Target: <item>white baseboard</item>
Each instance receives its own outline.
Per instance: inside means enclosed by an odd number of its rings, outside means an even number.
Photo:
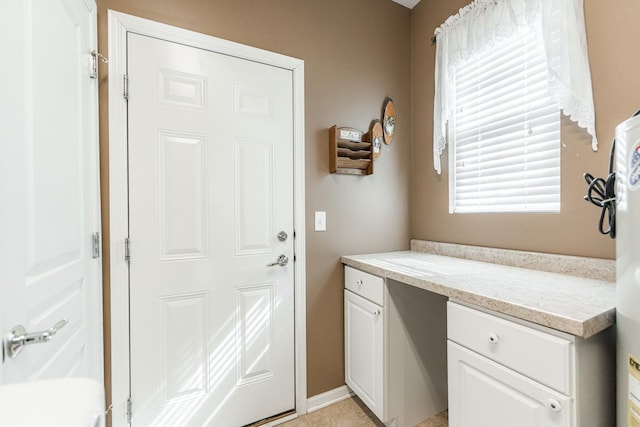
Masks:
[[[345,385],[342,386],[328,391],[311,397],[307,399],[307,413],[310,413],[335,403],[348,398],[355,394]]]

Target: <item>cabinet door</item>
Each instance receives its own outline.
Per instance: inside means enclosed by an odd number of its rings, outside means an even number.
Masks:
[[[383,403],[383,311],[381,307],[345,289],[345,375],[347,384],[373,412],[379,418],[384,420]]]
[[[572,414],[572,403],[571,399],[450,341],[448,345],[449,402],[449,427],[573,427]]]

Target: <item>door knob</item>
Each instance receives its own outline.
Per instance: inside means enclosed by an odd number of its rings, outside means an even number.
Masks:
[[[268,264],[267,267],[280,266],[284,266],[288,263],[289,259],[286,255],[282,254],[280,254],[276,262]]]
[[[54,337],[58,330],[64,327],[68,323],[68,319],[62,319],[55,324],[54,326],[47,330],[33,333],[27,333],[23,325],[18,325],[13,328],[7,337],[6,344],[6,353],[11,358],[15,358],[20,353],[24,346],[39,343],[44,343],[49,341]]]

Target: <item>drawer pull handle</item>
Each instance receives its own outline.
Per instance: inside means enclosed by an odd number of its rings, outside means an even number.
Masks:
[[[356,285],[361,286],[363,283],[363,281],[361,280],[357,280],[356,283]]]
[[[547,402],[549,409],[550,409],[555,412],[560,412],[562,409],[562,405],[557,400],[553,399],[549,399]]]
[[[493,333],[489,335],[489,341],[493,344],[497,344],[499,340],[499,336],[494,333]]]

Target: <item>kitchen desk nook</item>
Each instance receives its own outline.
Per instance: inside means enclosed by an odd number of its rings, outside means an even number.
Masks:
[[[345,382],[387,426],[409,427],[445,409],[449,408],[449,427],[557,427],[607,427],[615,425],[615,340],[611,326],[615,323],[615,261],[457,245],[413,240],[409,251],[347,256],[340,258],[345,267]]]

